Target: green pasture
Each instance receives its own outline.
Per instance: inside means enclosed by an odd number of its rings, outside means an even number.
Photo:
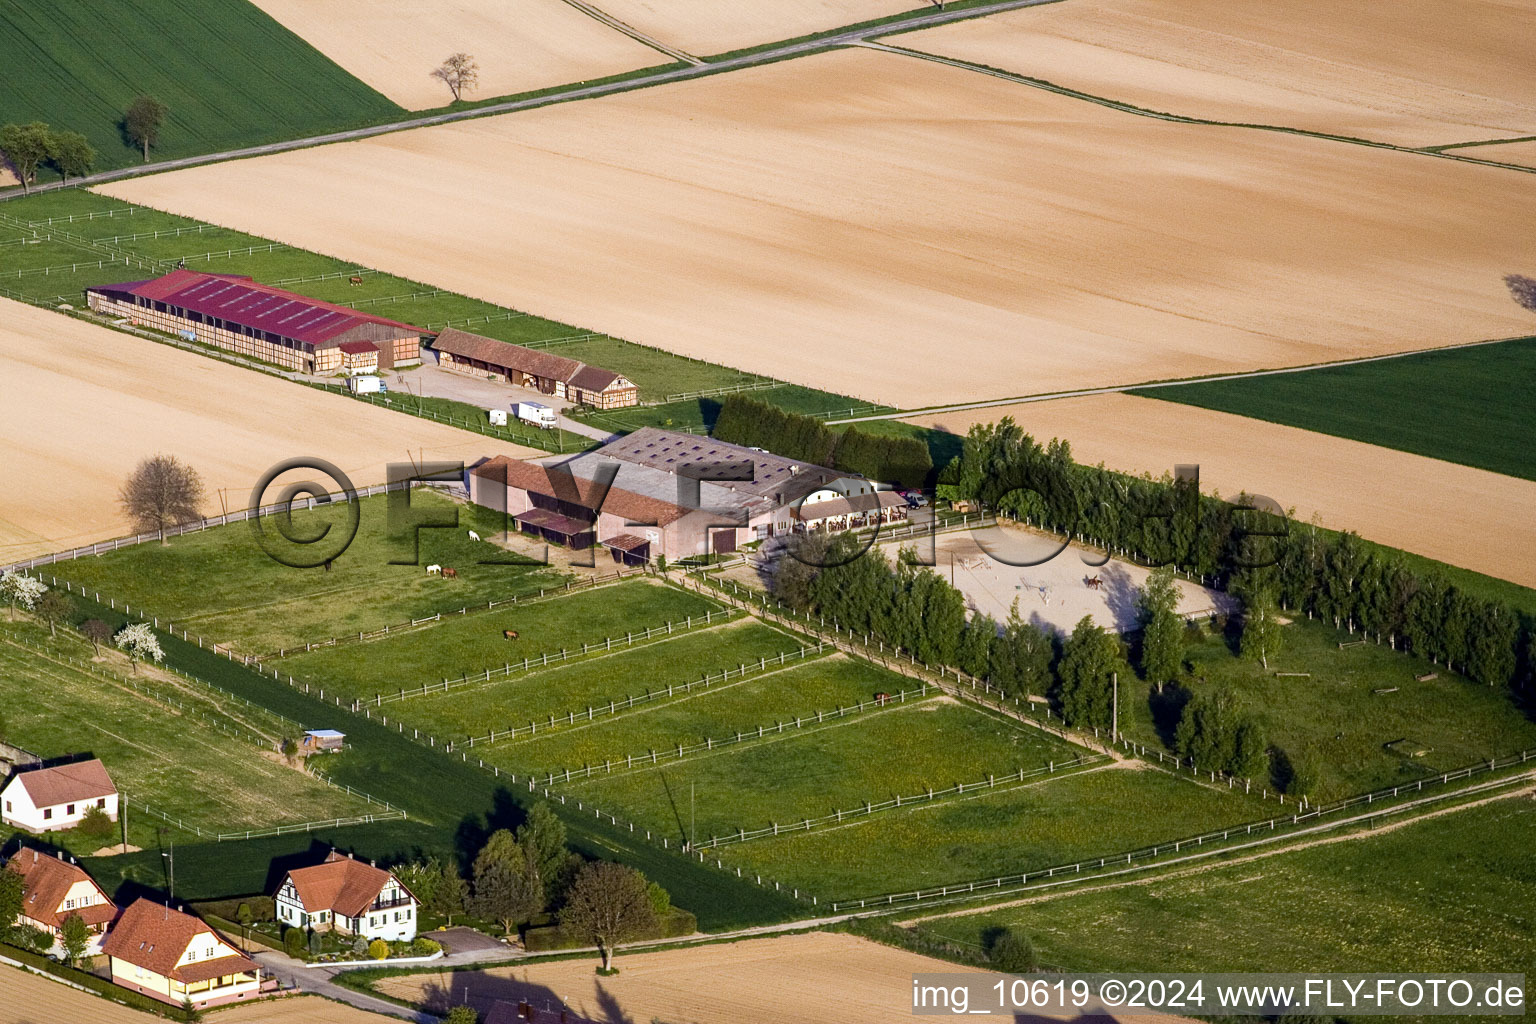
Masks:
[[[0,706],[5,707],[6,739],[47,758],[89,754],[101,759],[125,796],[204,829],[229,831],[364,814],[380,809],[281,763],[271,749],[221,731],[215,722],[243,733],[271,718],[248,712],[225,714],[217,695],[155,678],[153,669],[140,670],[140,681],[185,706],[179,707],[9,641],[15,637],[49,645],[56,656],[91,657],[89,644],[51,644],[44,630],[6,623],[0,627]],[[131,840],[165,823],[130,809]],[[130,672],[125,659],[111,655],[103,664],[125,675]]]
[[[535,773],[577,768],[703,742],[709,740],[734,739],[737,732],[754,734],[759,726],[770,729],[799,717],[813,720],[817,712],[832,713],[871,700],[876,693],[919,689],[917,681],[842,655],[832,655],[782,668],[656,705],[645,705],[617,717],[600,719],[579,728],[560,730],[500,745],[487,753],[499,765]],[[846,724],[857,716],[878,713],[876,707],[842,717],[800,727],[806,731]]]
[[[999,775],[1071,760],[1083,751],[1040,731],[995,717],[942,697],[900,705],[809,731],[789,730],[771,740],[727,747],[634,773],[598,776],[570,785],[584,800],[661,833],[686,827],[692,819],[698,838],[791,823],[900,796],[910,797],[962,783],[983,783],[989,774]]]
[[[1536,962],[1536,907],[1529,896],[1536,881],[1529,852],[1536,841],[1536,804],[1527,798],[1510,798],[1346,841],[1097,891],[1071,893],[1018,907],[922,922],[918,930],[979,947],[984,929],[1006,924],[1026,933],[1045,962],[1074,971],[1521,972]]]
[[[1221,685],[1231,686],[1240,706],[1260,721],[1269,742],[1288,760],[1311,763],[1319,781],[1313,801],[1333,799],[1437,774],[1494,756],[1536,748],[1536,724],[1514,704],[1507,689],[1482,686],[1424,660],[1371,643],[1359,644],[1360,637],[1303,619],[1283,629],[1284,644],[1267,671],[1258,663],[1235,657],[1224,639],[1208,636],[1187,650],[1188,689],[1197,694]],[[1122,688],[1121,725],[1127,736],[1141,743],[1169,750],[1176,713],[1154,711],[1145,693],[1129,702]],[[1404,738],[1430,751],[1422,756],[1405,756],[1386,746]],[[1302,672],[1310,676],[1277,676],[1277,672]],[[1436,678],[1419,683],[1417,677],[1431,674]],[[1357,644],[1340,650],[1339,642]]]
[[[804,640],[751,619],[738,619],[730,624],[679,632],[632,646],[623,646],[526,672],[515,671],[508,677],[405,700],[389,714],[442,739],[473,735],[482,736],[492,729],[526,728],[533,721],[542,727],[553,716],[558,727],[569,713],[583,719],[590,708],[605,708],[611,702],[691,682],[712,674],[799,651]],[[506,765],[523,765],[517,741],[509,741],[484,755]],[[645,713],[643,706],[620,712],[617,721]]]
[[[617,584],[443,620],[435,625],[377,640],[292,654],[278,662],[282,672],[343,697],[366,698],[503,666],[509,662],[580,647],[581,643],[596,643],[671,622],[678,624],[710,612],[722,614],[721,606],[704,596],[639,579]],[[519,633],[515,641],[503,637],[506,629]]]
[[[1536,413],[1527,397],[1536,387],[1536,337],[1446,350],[1371,362],[1293,373],[1147,389],[1134,394],[1261,419],[1529,479],[1536,479],[1536,459],[1529,446],[1510,442],[1536,433]]]
[[[82,132],[97,150],[97,171],[139,163],[143,154],[124,137],[120,124],[126,107],[139,94],[153,95],[169,108],[160,144],[151,149],[151,159],[163,160],[316,134],[402,116],[404,110],[355,78],[255,6],[242,0],[73,0],[69,3],[39,4],[8,0],[0,5],[0,50],[8,55],[7,72],[0,80],[0,106],[6,121],[46,121],[56,129]]]
[[[1262,819],[1280,809],[1277,804],[1203,786],[1158,770],[1123,767],[1084,771],[1026,784],[1023,788],[953,797],[882,813],[839,827],[725,846],[716,852],[730,869],[739,866],[747,877],[757,873],[816,893],[824,900],[856,898],[984,879],[1124,853],[1217,828]]]
[[[245,521],[172,538],[168,545],[146,543],[47,567],[52,574],[151,613],[211,642],[230,643],[241,653],[266,653],[452,611],[560,585],[556,572],[489,543],[469,540],[469,528],[491,537],[500,527],[490,510],[456,504],[430,490],[412,490],[409,514],[458,516],[458,527],[419,530],[419,558],[404,531],[391,532],[388,502],[399,495],[379,495],[358,500],[358,534],[331,567],[293,568],[271,557]],[[341,538],[349,513],[342,504],[294,515],[294,535],[328,526]],[[305,546],[285,544],[270,521],[262,526],[280,555],[310,555]],[[458,568],[458,579],[427,575],[423,567],[434,563]],[[228,497],[230,507],[245,507],[250,496],[243,494]],[[352,648],[341,648],[341,660],[351,659]]]

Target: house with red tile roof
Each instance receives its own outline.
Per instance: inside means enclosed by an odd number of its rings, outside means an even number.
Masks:
[[[259,283],[247,276],[178,269],[156,279],[94,286],[85,289],[86,304],[95,312],[302,372],[328,375],[340,372],[349,354],[342,346],[352,344],[351,359],[357,363],[360,343],[374,349],[377,370],[420,362],[420,345],[427,332],[421,328]]]
[[[333,850],[322,864],[289,870],[275,893],[276,918],[286,925],[389,941],[409,941],[417,935],[418,901],[393,873]]]
[[[262,987],[261,968],[200,918],[151,900],[139,899],[125,910],[104,941],[101,949],[109,958],[111,980],[118,985],[178,1006],[190,1000],[198,1008],[258,998]]]
[[[24,846],[6,862],[5,869],[21,876],[23,880],[23,897],[19,923],[36,928],[57,938],[66,917],[78,916],[95,936],[89,950],[93,953],[99,950],[102,935],[117,915],[118,909],[111,899],[78,864],[61,852],[53,855]]]
[[[117,819],[119,795],[115,784],[99,758],[51,767],[24,770],[13,775],[0,792],[0,822],[35,833],[41,833],[76,827],[91,808],[101,809],[113,822]]]

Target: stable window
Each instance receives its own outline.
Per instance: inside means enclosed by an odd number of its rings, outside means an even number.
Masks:
[[[45,808],[43,811],[43,819],[48,820],[52,818],[53,814],[53,808]]]

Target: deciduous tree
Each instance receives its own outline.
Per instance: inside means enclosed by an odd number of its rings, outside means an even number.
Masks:
[[[468,904],[470,912],[478,917],[499,922],[506,935],[511,935],[518,922],[527,920],[543,909],[543,889],[536,862],[530,850],[519,848],[516,860],[489,860],[477,866],[473,892]]]
[[[74,603],[64,592],[51,587],[35,603],[34,611],[37,616],[49,625],[51,636],[56,636],[58,623],[66,620],[74,613]]]
[[[1244,657],[1259,661],[1264,668],[1268,670],[1268,658],[1280,650],[1283,635],[1277,615],[1273,593],[1270,587],[1262,583],[1255,583],[1242,593],[1243,603],[1242,631],[1239,648]]]
[[[61,922],[59,936],[67,964],[72,967],[78,966],[85,957],[91,940],[91,931],[78,914],[71,913]]]
[[[123,130],[130,142],[142,148],[144,162],[148,162],[150,147],[158,145],[165,120],[169,111],[166,105],[152,96],[140,95],[131,102],[124,115]]]
[[[1163,686],[1177,676],[1182,665],[1184,626],[1177,613],[1179,593],[1172,565],[1153,570],[1142,588],[1138,603],[1139,618],[1142,627],[1141,664],[1144,677],[1160,692]]]
[[[7,124],[0,128],[0,149],[16,172],[23,185],[24,191],[35,181],[36,172],[41,163],[48,158],[52,145],[53,133],[46,123],[33,122],[25,124]]]
[[[96,157],[96,152],[82,133],[71,131],[59,131],[51,133],[49,159],[59,171],[62,179],[67,182],[70,177],[81,177],[89,173]]]
[[[157,455],[142,461],[127,479],[119,495],[120,504],[137,529],[146,532],[157,532],[164,544],[166,530],[200,518],[204,494],[204,486],[198,472],[175,456]]]
[[[613,956],[618,945],[656,927],[656,917],[647,892],[647,881],[641,873],[624,865],[606,861],[588,863],[576,878],[560,916],[562,924],[598,947],[604,972],[610,971]]]
[[[29,611],[33,610],[39,601],[50,588],[40,579],[18,571],[0,572],[0,594],[7,602],[10,608],[10,617],[14,622],[14,614],[17,606]]]
[[[450,89],[454,102],[461,100],[464,93],[472,91],[478,83],[479,75],[478,64],[472,56],[463,52],[456,52],[448,57],[440,66],[431,72],[431,76],[444,82]]]
[[[100,653],[100,645],[109,641],[112,636],[112,629],[107,623],[100,619],[92,618],[84,621],[80,626],[80,633],[93,645],[93,650],[98,656]]]
[[[1081,728],[1110,729],[1112,716],[1112,674],[1119,670],[1121,661],[1119,641],[1093,622],[1091,616],[1083,616],[1065,642],[1058,670],[1062,713],[1068,724]]]
[[[1514,300],[1521,306],[1529,311],[1536,312],[1536,279],[1527,276],[1515,274],[1505,276],[1504,281],[1509,289]]]
[[[157,638],[149,624],[144,622],[137,622],[125,626],[114,635],[114,644],[129,656],[135,673],[139,662],[148,659],[157,663],[164,660],[164,655]]]

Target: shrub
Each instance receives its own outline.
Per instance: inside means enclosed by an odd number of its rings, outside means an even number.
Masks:
[[[989,962],[996,970],[1011,974],[1028,973],[1036,967],[1035,953],[1028,939],[1005,926],[1000,926],[988,930],[983,938]]]
[[[52,948],[54,940],[52,936],[38,928],[28,925],[21,925],[14,928],[10,938],[11,942],[23,949],[37,953],[46,953]]]
[[[390,954],[390,948],[388,943],[381,939],[375,939],[368,945],[368,953],[371,958],[377,960],[383,960],[388,958]]]
[[[441,951],[442,947],[439,943],[431,939],[419,936],[411,943],[411,952],[414,956],[423,957],[431,956]]]
[[[478,1013],[472,1008],[466,1005],[460,1005],[452,1008],[444,1019],[444,1024],[478,1024],[479,1018]]]
[[[296,927],[289,927],[284,934],[284,944],[288,953],[295,958],[302,958],[307,944],[307,936],[304,929]]]
[[[368,952],[369,942],[364,936],[357,936],[354,941],[352,947],[352,952],[360,957]]]
[[[76,831],[83,836],[99,841],[105,841],[111,838],[113,831],[113,822],[102,808],[94,806],[89,808],[76,827]]]

